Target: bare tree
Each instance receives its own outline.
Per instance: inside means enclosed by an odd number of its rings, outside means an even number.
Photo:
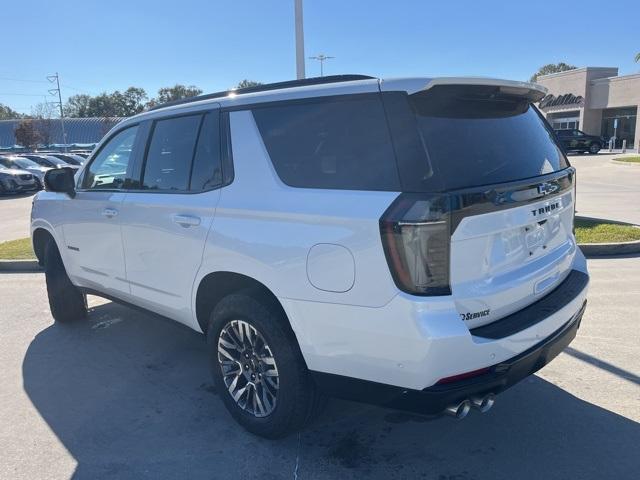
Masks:
[[[36,128],[34,119],[23,119],[17,126],[14,131],[16,142],[16,144],[20,145],[28,149],[36,148],[41,139],[40,134]]]
[[[32,107],[31,115],[34,119],[35,128],[39,134],[40,140],[45,146],[49,146],[52,142],[52,138],[53,118],[55,118],[57,112],[55,104],[46,102],[42,103],[39,103]]]

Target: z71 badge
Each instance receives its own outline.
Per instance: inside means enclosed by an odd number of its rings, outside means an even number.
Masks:
[[[490,312],[490,308],[485,310],[477,312],[473,312],[461,313],[460,315],[462,320],[471,320],[483,317],[488,316]]]

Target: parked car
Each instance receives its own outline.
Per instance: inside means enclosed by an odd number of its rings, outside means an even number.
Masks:
[[[21,157],[26,158],[36,163],[41,166],[45,167],[54,168],[61,168],[65,166],[70,166],[69,164],[62,160],[56,157],[52,157],[47,155],[33,154],[20,154],[17,156]]]
[[[45,191],[38,194],[33,205],[31,230],[34,250],[45,268],[51,313],[57,322],[73,322],[86,316],[85,294],[97,294],[166,316],[206,335],[213,379],[229,413],[250,432],[274,439],[301,428],[318,410],[326,394],[427,414],[447,413],[461,419],[471,410],[488,411],[498,394],[539,369],[560,353],[575,337],[586,305],[588,271],[574,236],[575,174],[546,122],[533,105],[546,91],[536,84],[476,78],[421,78],[390,80],[348,75],[279,83],[174,102],[122,121],[101,143],[75,180],[70,169],[48,171]]]
[[[52,168],[42,166],[27,158],[12,156],[0,156],[0,165],[4,166],[5,168],[22,170],[26,171],[36,177],[40,189],[44,184],[44,176],[46,172]]]
[[[71,165],[80,166],[84,163],[85,159],[82,157],[75,154],[65,154],[55,153],[51,153],[47,155],[49,155],[62,160]]]
[[[12,168],[6,168],[0,163],[0,194],[11,194],[29,191],[35,191],[41,188],[37,178],[29,172],[20,169]]]
[[[555,130],[555,132],[560,142],[560,143],[567,152],[582,152],[594,154],[598,153],[606,143],[606,140],[602,137],[588,134],[576,129]]]

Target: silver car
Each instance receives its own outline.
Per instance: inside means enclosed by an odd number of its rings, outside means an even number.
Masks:
[[[0,156],[0,166],[9,169],[14,169],[23,170],[31,174],[37,178],[40,189],[44,184],[44,176],[46,172],[52,168],[40,165],[31,160],[23,157],[11,156]]]
[[[24,170],[16,168],[4,168],[0,163],[0,194],[7,194],[40,190],[42,187],[37,177],[30,173]]]

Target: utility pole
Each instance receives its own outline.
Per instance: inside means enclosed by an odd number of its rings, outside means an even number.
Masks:
[[[63,141],[63,145],[64,152],[67,152],[67,142],[65,130],[64,125],[64,119],[63,106],[61,98],[61,93],[58,73],[56,71],[55,75],[51,75],[46,77],[51,83],[55,81],[56,85],[56,89],[50,89],[49,94],[54,96],[57,94],[58,98],[58,102],[51,102],[54,103],[58,103],[60,114],[61,129],[62,133]]]
[[[320,63],[320,75],[322,78],[323,74],[323,64],[325,60],[336,58],[332,56],[327,56],[321,53],[316,56],[312,56],[308,58],[311,59],[318,60]]]
[[[296,53],[296,73],[297,79],[305,79],[305,68],[304,45],[303,15],[303,5],[302,0],[294,0],[295,20],[295,31]]]

